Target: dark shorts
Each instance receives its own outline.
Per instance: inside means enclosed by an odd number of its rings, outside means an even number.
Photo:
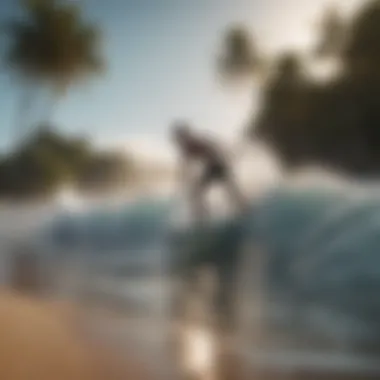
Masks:
[[[222,182],[228,179],[229,173],[229,171],[226,165],[222,163],[211,163],[207,164],[201,176],[200,180],[200,184],[203,186],[208,186],[216,182]]]

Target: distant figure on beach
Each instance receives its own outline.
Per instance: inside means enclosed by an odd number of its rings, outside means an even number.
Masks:
[[[185,186],[190,186],[190,195],[193,206],[193,211],[197,220],[202,220],[206,212],[203,198],[206,191],[214,184],[219,184],[224,186],[230,198],[240,210],[243,208],[244,202],[235,180],[227,158],[222,152],[215,142],[195,134],[186,122],[177,122],[172,126],[172,130],[174,141],[180,151],[181,181],[185,182]],[[193,180],[191,171],[194,163],[200,163],[202,166],[202,174]],[[190,179],[192,183],[187,183]]]

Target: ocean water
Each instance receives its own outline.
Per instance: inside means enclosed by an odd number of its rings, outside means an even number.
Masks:
[[[376,356],[379,352],[378,344],[380,337],[380,305],[378,297],[380,289],[379,253],[380,245],[380,199],[375,193],[359,194],[351,188],[335,190],[314,185],[307,188],[298,189],[281,187],[255,199],[244,217],[239,220],[231,218],[232,224],[209,230],[213,235],[212,244],[206,249],[217,250],[215,265],[225,266],[227,240],[241,230],[240,238],[252,245],[248,255],[254,256],[260,250],[262,259],[244,267],[248,280],[237,290],[241,297],[246,319],[244,326],[234,326],[239,349],[244,349],[246,360],[273,357],[283,366],[296,366],[296,360],[327,367],[333,364],[324,358],[333,353],[339,356],[334,364],[354,362],[347,359],[350,354],[361,362],[356,367],[366,366],[359,354]],[[180,203],[177,199],[154,194],[139,199],[81,204],[72,202],[70,207],[55,204],[23,207],[3,206],[1,229],[4,237],[11,243],[21,237],[42,251],[42,255],[57,272],[58,294],[90,301],[92,307],[100,310],[97,325],[110,336],[151,348],[151,353],[161,351],[171,327],[170,303],[178,284],[168,275],[171,257],[166,237],[179,225],[176,218]],[[199,236],[189,237],[186,244],[194,244],[194,250],[198,250]],[[237,258],[239,251],[230,243],[229,247]],[[323,354],[310,360],[309,352]],[[283,353],[279,356],[272,352],[275,348]],[[186,222],[180,227],[186,235]],[[109,310],[116,310],[111,316]]]
[[[171,371],[165,347],[169,334],[170,317],[168,313],[173,285],[168,278],[165,259],[164,238],[168,231],[171,201],[160,193],[156,193],[153,198],[149,193],[136,198],[131,195],[99,199],[81,199],[69,193],[53,202],[41,204],[0,204],[0,234],[2,238],[0,253],[0,281],[3,286],[10,286],[14,264],[13,260],[21,250],[33,254],[49,281],[42,294],[57,300],[62,299],[78,302],[88,310],[88,319],[85,324],[89,332],[113,344],[117,344],[120,349],[133,347],[151,365],[160,365],[157,371]]]

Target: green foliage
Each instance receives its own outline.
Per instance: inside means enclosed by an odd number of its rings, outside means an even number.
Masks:
[[[59,161],[44,152],[36,151],[25,151],[1,163],[0,178],[2,196],[30,196],[45,195],[50,192],[55,190],[61,183],[66,173],[65,169]]]
[[[338,38],[338,18],[335,14],[335,21],[331,18],[326,25],[325,35],[334,34],[336,39],[320,50],[326,55],[335,56],[339,61],[340,71],[325,82],[307,74],[306,65],[294,52],[276,59],[277,63],[264,88],[262,105],[257,115],[252,118],[251,135],[266,141],[274,147],[283,161],[291,167],[301,164],[309,163],[326,164],[351,174],[367,176],[377,175],[380,170],[380,0],[374,0],[359,10],[351,22],[345,24],[345,35]]]
[[[274,148],[285,165],[290,168],[302,164],[320,164],[332,166],[351,174],[367,176],[378,175],[380,170],[380,0],[371,0],[360,8],[352,19],[346,20],[334,9],[329,9],[324,15],[317,44],[313,52],[314,61],[304,60],[300,57],[310,57],[309,52],[286,52],[279,56],[271,58],[265,69],[266,74],[262,90],[261,103],[258,112],[253,115],[248,135],[263,140]],[[257,62],[263,62],[261,54],[257,54],[256,42],[251,38],[247,29],[239,27],[230,29],[224,37],[224,47],[221,58],[218,62],[218,69],[225,76],[235,78],[247,77],[247,74],[257,73]],[[337,71],[324,81],[312,74],[314,64],[326,59],[335,64]]]
[[[22,119],[16,124],[15,131],[18,139],[32,126],[26,124],[31,110],[35,103],[37,90],[50,91],[51,99],[47,99],[47,107],[39,122],[49,121],[53,109],[58,98],[66,93],[69,88],[91,75],[100,73],[105,66],[100,47],[100,34],[98,28],[85,20],[79,2],[59,0],[24,0],[19,2],[24,13],[19,17],[12,20],[4,27],[9,43],[4,59],[11,71],[16,77],[24,90],[24,94],[18,115],[22,115]]]
[[[102,190],[106,187],[112,189],[118,186],[125,186],[132,175],[132,165],[128,158],[115,153],[99,153],[86,140],[75,138],[69,138],[47,130],[42,131],[25,143],[15,153],[3,157],[0,161],[0,196],[13,198],[22,197],[48,196],[53,193],[61,186],[65,184],[70,184],[86,191]]]
[[[315,50],[316,56],[319,58],[335,58],[341,55],[345,43],[346,33],[346,24],[344,20],[336,8],[330,8],[325,13],[322,20],[320,34],[320,38],[317,46]]]
[[[82,78],[87,74],[98,72],[103,66],[103,62],[99,53],[99,34],[97,28],[83,20],[81,10],[76,2],[53,0],[34,0],[22,2],[24,13],[24,17],[9,23],[7,30],[10,40],[10,48],[6,59],[16,71],[20,74],[38,81],[45,81],[59,90],[64,90],[72,83]]]
[[[380,30],[380,1],[376,0],[371,2],[363,8],[352,23],[348,43],[344,52],[344,56],[347,69],[351,75],[359,76],[371,81],[374,79],[380,80],[380,48],[379,44]]]
[[[258,73],[262,67],[262,59],[254,42],[251,38],[250,33],[244,28],[240,26],[235,26],[227,31],[222,51],[218,60],[218,70],[222,77],[231,80],[250,77]]]

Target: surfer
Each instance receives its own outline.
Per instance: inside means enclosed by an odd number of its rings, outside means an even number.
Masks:
[[[190,185],[190,196],[193,203],[194,211],[196,219],[203,219],[205,212],[204,202],[203,200],[205,193],[212,185],[217,184],[224,186],[229,196],[239,209],[243,206],[242,196],[237,186],[230,167],[227,157],[221,151],[215,142],[209,139],[196,135],[191,128],[186,122],[178,122],[173,124],[172,130],[174,141],[180,152],[180,158],[181,180],[185,182],[192,179],[192,165],[195,163],[201,163],[202,171],[198,177],[194,179]]]

